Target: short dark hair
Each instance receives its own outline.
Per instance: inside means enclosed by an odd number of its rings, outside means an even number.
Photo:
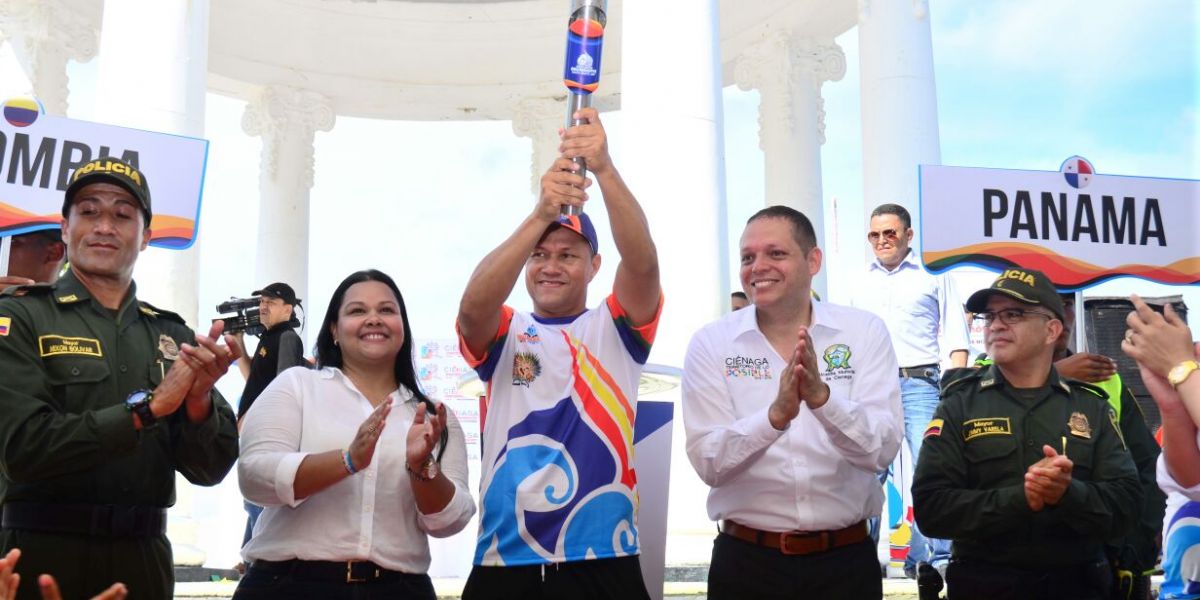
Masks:
[[[911,227],[911,217],[909,212],[903,206],[892,203],[886,203],[875,208],[870,215],[871,218],[886,215],[893,215],[899,218],[906,229]]]
[[[13,238],[20,238],[31,241],[38,241],[44,244],[59,243],[63,243],[62,238],[62,230],[57,227],[50,229],[45,229],[14,235]]]
[[[768,218],[784,219],[791,224],[794,238],[803,251],[807,252],[817,245],[815,231],[811,222],[804,214],[790,207],[782,205],[773,205],[758,211],[747,220],[746,225],[758,220]]]
[[[744,292],[740,291],[735,291],[731,293],[731,297],[739,298],[744,300],[748,300],[747,296]]]
[[[369,269],[353,273],[344,279],[335,290],[330,300],[326,314],[321,324],[314,353],[319,367],[331,367],[341,369],[343,365],[343,359],[340,348],[335,344],[331,328],[337,321],[339,312],[347,290],[352,286],[358,283],[374,281],[382,283],[392,290],[397,302],[403,327],[404,340],[394,362],[394,374],[397,381],[411,391],[415,399],[425,404],[430,414],[435,414],[437,407],[422,391],[417,381],[413,357],[413,336],[403,297],[393,279],[383,272],[373,269]],[[448,429],[443,429],[437,458],[440,462],[448,441]]]

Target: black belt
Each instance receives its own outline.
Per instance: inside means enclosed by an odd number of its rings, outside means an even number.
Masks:
[[[931,379],[937,377],[940,371],[940,366],[936,363],[932,364],[920,365],[912,367],[899,367],[899,376],[903,378],[924,378]]]
[[[164,534],[166,530],[167,514],[166,509],[140,506],[70,504],[10,502],[0,507],[0,527],[7,529],[62,533],[114,538],[129,537],[150,537]]]
[[[278,574],[290,574],[295,580],[347,583],[362,583],[395,581],[408,577],[417,577],[417,575],[386,569],[371,561],[317,561],[293,559],[284,561],[254,560],[250,566],[250,570],[260,570],[267,573]]]

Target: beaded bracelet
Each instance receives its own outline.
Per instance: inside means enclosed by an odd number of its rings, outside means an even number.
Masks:
[[[349,450],[345,450],[342,456],[344,465],[347,471],[351,475],[356,474],[358,470],[353,464]]]

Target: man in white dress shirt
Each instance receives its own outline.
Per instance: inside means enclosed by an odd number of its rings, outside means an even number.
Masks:
[[[683,377],[683,409],[689,459],[703,481],[712,486],[707,503],[710,518],[721,522],[710,565],[708,597],[712,600],[760,598],[882,598],[882,586],[875,548],[867,533],[866,520],[880,514],[883,497],[876,474],[889,466],[901,444],[901,410],[896,358],[884,322],[865,311],[811,300],[811,279],[821,268],[822,257],[811,223],[803,214],[782,205],[758,211],[748,222],[740,241],[741,281],[753,304],[704,327],[691,339]]]
[[[945,344],[949,349],[953,367],[966,367],[969,343],[966,319],[952,281],[945,275],[933,275],[925,271],[911,246],[914,233],[909,212],[898,204],[883,204],[872,211],[867,239],[876,257],[868,266],[858,291],[851,300],[851,305],[872,312],[884,320],[887,325],[898,362],[905,434],[914,466],[918,458],[923,434],[939,402],[940,359],[939,331]],[[918,564],[925,561],[943,569],[950,557],[950,541],[940,539],[926,539],[914,524],[904,570],[908,577],[915,578]],[[911,472],[905,484],[911,484]]]

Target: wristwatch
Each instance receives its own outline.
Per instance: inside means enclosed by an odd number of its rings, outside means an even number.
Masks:
[[[1177,387],[1185,381],[1195,370],[1200,369],[1200,364],[1195,360],[1184,360],[1176,365],[1168,372],[1167,379],[1172,386]]]
[[[415,471],[406,460],[406,470],[420,481],[431,481],[436,478],[440,470],[438,465],[431,453],[421,464]]]
[[[132,392],[125,401],[125,407],[131,413],[136,414],[142,425],[143,429],[149,428],[153,426],[158,422],[150,407],[150,403],[153,398],[153,393],[149,390],[142,389]]]

